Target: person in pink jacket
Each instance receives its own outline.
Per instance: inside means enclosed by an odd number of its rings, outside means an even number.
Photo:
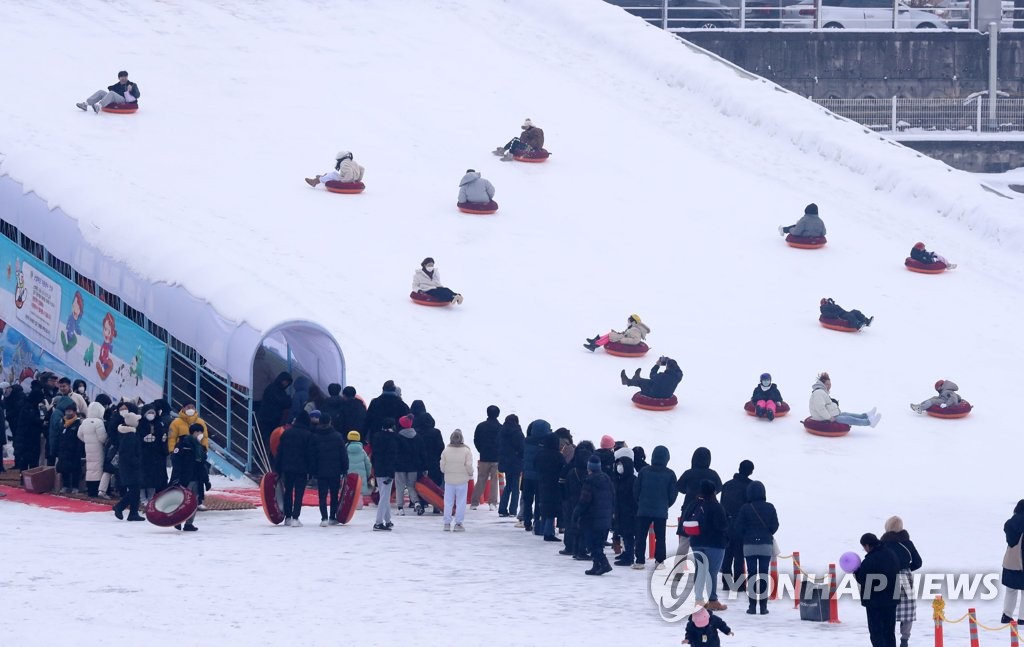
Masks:
[[[473,474],[474,465],[473,452],[465,443],[461,430],[457,429],[452,432],[449,445],[442,451],[440,459],[440,468],[444,475],[444,531],[452,530],[451,524],[453,513],[455,507],[455,523],[454,532],[464,531],[463,523],[467,496],[468,482]]]

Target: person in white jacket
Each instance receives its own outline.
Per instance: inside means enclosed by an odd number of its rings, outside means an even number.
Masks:
[[[110,498],[106,493],[110,478],[110,474],[103,473],[104,460],[108,438],[103,418],[104,406],[95,402],[87,406],[87,416],[82,422],[77,433],[79,440],[85,444],[86,472],[85,476],[88,495],[92,497]]]
[[[314,188],[323,183],[330,181],[346,183],[352,183],[362,181],[365,169],[354,161],[352,152],[347,151],[341,151],[336,154],[336,163],[334,169],[323,174],[317,175],[312,178],[305,178],[306,183]]]
[[[635,346],[644,342],[651,329],[641,321],[639,315],[635,314],[631,314],[627,321],[627,328],[622,332],[615,331],[613,330],[603,335],[599,335],[592,338],[588,338],[584,348],[593,352],[599,347],[603,347],[609,342],[626,345]]]
[[[874,407],[867,413],[852,413],[842,412],[836,400],[830,396],[831,380],[827,372],[820,373],[817,380],[812,387],[812,391],[809,404],[810,416],[813,420],[824,422],[832,422],[856,426],[868,426],[875,427],[878,423],[881,416]]]
[[[414,272],[412,288],[414,292],[422,292],[442,301],[447,301],[456,304],[462,304],[463,296],[442,285],[438,271],[435,267],[435,263],[433,257],[427,257],[421,263],[421,267]]]
[[[457,429],[451,433],[449,445],[442,451],[440,459],[440,469],[444,475],[444,531],[452,530],[451,524],[453,513],[455,507],[455,524],[454,531],[458,532],[464,530],[463,522],[467,497],[468,481],[473,476],[474,462],[472,450],[465,444],[461,430]]]

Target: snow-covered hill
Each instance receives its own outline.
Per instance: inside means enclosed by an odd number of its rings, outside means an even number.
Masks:
[[[723,476],[750,457],[780,510],[782,550],[800,549],[812,569],[834,560],[892,513],[903,514],[929,569],[995,569],[1002,554],[1001,523],[1019,497],[1017,433],[1020,298],[1021,200],[838,119],[802,99],[694,49],[598,0],[346,0],[278,3],[10,0],[0,5],[0,80],[10,93],[0,110],[0,170],[78,218],[85,236],[147,277],[180,282],[230,316],[260,325],[294,315],[323,322],[343,345],[352,381],[367,396],[393,377],[409,399],[423,398],[443,430],[472,428],[492,402],[527,421],[540,417],[592,440],[606,433],[646,447],[668,445],[680,472],[696,445],[708,445]],[[814,374],[831,371],[835,395],[849,411],[880,408],[882,424],[838,440],[810,437],[799,426]],[[662,415],[635,410],[617,377],[620,369],[647,368],[660,353],[677,358],[685,372],[678,409]],[[579,347],[585,337],[618,326],[634,311],[651,325],[653,354],[641,362],[591,355]],[[73,105],[113,79],[124,68],[143,90],[140,113],[130,117],[81,113]],[[428,254],[467,302],[455,309],[421,309],[407,300],[412,272]],[[308,189],[301,178],[328,169],[338,149],[349,149],[366,168],[366,194],[342,197]],[[978,410],[959,423],[917,418],[906,405],[928,396],[936,378],[955,379]],[[553,157],[544,165],[502,164],[488,152],[514,135],[527,115],[545,130]],[[770,371],[799,414],[766,425],[744,416],[740,408],[762,371]],[[818,203],[832,242],[824,251],[802,252],[783,245],[775,226],[794,222],[809,201]],[[461,215],[454,208],[458,179],[474,167],[495,183],[501,211],[490,219]],[[829,332],[816,325],[817,301],[824,295],[876,317],[874,325],[857,336]],[[907,273],[901,261],[917,239],[961,264],[954,274],[932,277]],[[821,632],[802,632],[792,616],[771,618],[787,638],[758,644],[817,644]],[[642,595],[642,574],[619,572],[607,586],[614,595]],[[864,643],[863,619],[834,630],[839,644]],[[242,604],[250,589],[223,592],[228,604]],[[634,626],[660,631],[655,609]],[[551,560],[538,545],[538,578]],[[517,645],[521,637],[504,635],[494,642]]]

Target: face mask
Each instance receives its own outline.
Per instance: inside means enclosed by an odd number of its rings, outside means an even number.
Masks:
[[[434,266],[432,265],[426,265],[424,269],[428,272],[430,272],[434,270]]]
[[[129,412],[128,411],[127,409],[126,409],[122,410],[119,410],[118,414],[119,413],[122,417]]]
[[[190,408],[185,410],[185,412],[187,416],[192,416],[196,414],[196,410],[194,408]]]
[[[155,420],[156,415],[153,413],[149,413],[147,414],[146,414],[145,418],[150,421]]]
[[[86,388],[84,386],[80,386],[77,390],[77,391],[79,394],[83,394],[86,392]]]
[[[762,381],[761,383],[762,387],[766,388],[770,387],[771,383],[770,381]]]
[[[201,441],[203,439],[204,435],[205,434],[200,433],[196,433],[195,436],[197,440],[197,441]]]
[[[616,464],[616,470],[618,474],[623,474],[624,472],[624,467],[622,464],[618,464],[617,466]]]

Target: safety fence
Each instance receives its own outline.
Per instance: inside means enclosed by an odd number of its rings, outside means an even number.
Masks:
[[[949,624],[953,625],[968,621],[970,642],[971,647],[980,647],[980,631],[999,632],[1008,630],[1011,647],[1018,647],[1020,642],[1019,629],[1016,621],[1012,620],[1009,623],[994,627],[990,627],[978,622],[975,608],[971,608],[962,616],[954,620],[945,617],[945,602],[941,596],[937,596],[932,604],[935,633],[934,647],[944,647],[944,625]]]
[[[859,123],[875,131],[895,133],[961,133],[1024,132],[1024,98],[996,97],[994,120],[990,118],[990,98],[983,96],[974,95],[964,99],[922,99],[893,97],[889,99],[813,99],[816,103],[834,113]]]

